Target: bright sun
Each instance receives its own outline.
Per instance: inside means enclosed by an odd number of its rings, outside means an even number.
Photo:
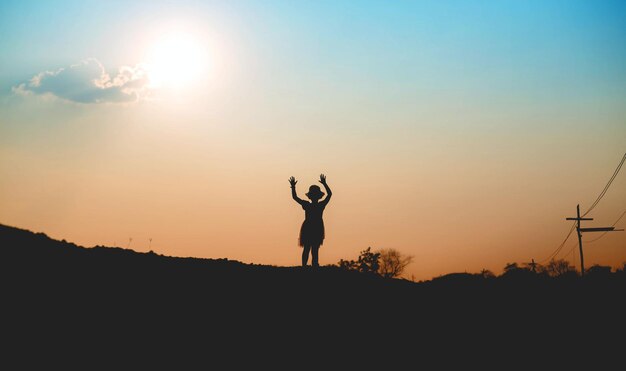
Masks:
[[[154,87],[171,87],[178,88],[191,85],[203,79],[208,72],[208,54],[206,48],[189,34],[177,32],[168,34],[159,39],[148,52],[146,59],[146,65],[149,75],[151,83]]]

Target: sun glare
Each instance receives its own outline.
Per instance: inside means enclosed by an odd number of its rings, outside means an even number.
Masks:
[[[208,55],[206,47],[191,35],[184,33],[171,33],[160,38],[149,50],[146,59],[146,65],[149,75],[151,85],[155,87],[171,87],[178,88],[191,85],[205,78],[208,71]]]

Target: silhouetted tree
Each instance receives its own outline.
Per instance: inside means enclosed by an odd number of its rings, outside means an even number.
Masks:
[[[379,273],[384,277],[388,278],[392,278],[399,277],[402,273],[407,265],[408,265],[412,262],[413,258],[412,256],[406,256],[394,249],[382,249],[378,252],[379,254]]]
[[[351,260],[347,261],[342,259],[339,262],[339,267],[349,270],[353,270],[358,271],[363,273],[367,273],[378,274],[380,266],[379,263],[380,253],[371,251],[371,247],[369,247],[365,250],[361,251],[357,261]]]
[[[543,270],[543,266],[540,264],[533,261],[531,262],[529,262],[523,263],[523,269],[526,269],[535,273],[541,272]]]
[[[611,267],[609,266],[604,266],[598,265],[596,264],[586,270],[586,273],[588,277],[601,278],[606,278],[610,277],[611,273]]]
[[[507,263],[504,268],[504,271],[505,273],[519,269],[520,269],[517,263],[515,262],[511,263]]]
[[[517,281],[523,281],[529,279],[535,278],[537,274],[529,268],[525,267],[521,267],[515,262],[512,263],[507,263],[504,268],[504,271],[501,277],[505,277],[505,278]]]
[[[626,278],[626,261],[624,264],[623,262],[621,267],[617,267],[614,274],[615,274],[616,277],[621,277]]]
[[[575,273],[576,271],[574,267],[566,260],[562,259],[556,260],[552,259],[546,266],[542,267],[542,271],[546,273],[552,277],[560,277],[566,274]]]
[[[482,269],[480,274],[481,274],[483,278],[487,279],[494,278],[495,276],[495,274],[491,271],[486,269]]]

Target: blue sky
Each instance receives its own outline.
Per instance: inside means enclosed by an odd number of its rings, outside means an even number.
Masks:
[[[163,17],[189,16],[211,24],[226,24],[239,32],[241,39],[261,49],[269,60],[273,51],[280,59],[275,68],[309,68],[314,75],[316,71],[342,73],[342,68],[365,74],[373,69],[379,79],[409,81],[434,75],[441,81],[475,78],[509,78],[522,80],[547,74],[559,83],[598,82],[620,84],[624,82],[626,53],[625,4],[619,1],[423,1],[390,3],[381,1],[340,2],[333,1],[307,2],[277,1],[251,2],[151,1],[4,1],[0,9],[0,32],[1,68],[3,85],[40,69],[66,65],[91,55],[107,63],[125,63],[123,53],[133,48],[127,42],[140,27]],[[426,73],[415,72],[415,65],[422,66]]]

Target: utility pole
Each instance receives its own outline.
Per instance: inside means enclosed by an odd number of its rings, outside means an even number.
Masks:
[[[575,220],[576,222],[576,227],[579,245],[580,258],[581,264],[581,276],[584,277],[584,271],[585,273],[584,265],[583,248],[582,241],[582,237],[581,226],[580,224],[581,220],[586,220],[590,221],[594,219],[592,218],[581,218],[580,213],[580,208],[578,204],[577,207],[577,217],[567,217],[566,220]]]
[[[528,263],[529,267],[530,266],[533,273],[536,273],[536,268],[537,264],[534,260],[534,259],[535,258],[531,259],[531,263]]]
[[[585,228],[581,228],[581,221],[586,220],[590,221],[594,218],[585,218],[580,216],[580,208],[577,204],[577,217],[567,217],[566,220],[576,220],[576,228],[578,237],[580,257],[581,271],[581,277],[584,277],[585,272],[584,263],[583,250],[582,237],[582,233],[589,232],[602,232],[623,231],[623,229],[619,230],[615,230],[615,227],[601,227]]]

